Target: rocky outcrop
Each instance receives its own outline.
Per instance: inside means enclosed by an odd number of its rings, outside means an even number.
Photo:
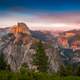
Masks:
[[[30,33],[29,29],[26,24],[22,23],[17,23],[17,25],[15,25],[10,28],[10,32],[14,34],[22,33],[26,33],[26,34],[30,35]]]
[[[21,40],[23,43],[24,44],[28,44],[31,39],[31,34],[29,29],[26,24],[22,23],[18,23],[17,25],[11,27],[10,29],[10,33],[12,33],[15,37],[15,41],[13,42],[17,43]]]
[[[55,72],[59,71],[60,66],[63,64],[61,58],[59,54],[59,51],[55,48],[49,48],[45,50],[47,57],[48,55],[49,65],[49,71],[51,72]]]
[[[33,58],[33,53],[34,55],[36,51],[35,50],[32,45],[33,45],[33,41],[35,44],[35,40],[37,41],[39,40],[34,39],[31,35],[29,28],[23,23],[19,23],[15,26],[14,26],[10,29],[10,33],[6,34],[7,35],[2,37],[4,38],[1,38],[0,45],[0,51],[2,51],[5,55],[6,57],[5,58],[8,63],[9,65],[10,63],[11,70],[15,71],[19,69],[20,69],[20,68],[24,63],[28,65],[27,66],[30,68],[28,69],[32,69],[37,68],[32,64]],[[60,63],[61,65],[60,57],[58,53],[57,49],[53,48],[47,48],[49,49],[45,49],[46,54],[48,57],[50,65],[49,66],[49,71],[53,71],[57,72],[59,69]]]

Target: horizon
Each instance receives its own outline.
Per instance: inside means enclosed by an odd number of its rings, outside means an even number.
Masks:
[[[9,0],[2,0],[4,1],[0,1],[0,28],[5,27],[10,27],[14,25],[18,22],[22,22],[26,23],[31,30],[43,30],[41,29],[48,30],[65,30],[80,29],[80,1],[78,0],[45,0],[47,1],[43,0],[38,1],[36,0],[22,0],[24,1],[18,0],[20,1],[16,0],[11,0],[13,1]]]

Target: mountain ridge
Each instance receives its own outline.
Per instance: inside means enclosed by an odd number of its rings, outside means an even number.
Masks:
[[[0,52],[1,52],[5,55],[5,59],[10,66],[11,70],[14,71],[19,70],[22,64],[26,63],[28,65],[29,69],[36,69],[34,68],[37,67],[32,64],[33,60],[33,56],[36,52],[35,46],[36,48],[36,43],[40,41],[40,39],[32,36],[31,31],[29,29],[20,30],[21,27],[18,27],[21,25],[18,25],[21,24],[22,27],[23,28],[24,25],[22,25],[24,23],[20,23],[18,24],[17,26],[16,24],[16,28],[18,28],[18,30],[15,30],[15,32],[11,32],[11,29],[10,31],[10,32],[1,37],[0,44]],[[59,69],[60,63],[62,64],[59,54],[58,50],[53,47],[47,47],[51,44],[47,44],[47,41],[44,41],[42,38],[41,40],[45,48],[46,55],[48,56],[49,66],[49,71],[53,71],[57,72]],[[44,35],[40,33],[42,32],[40,32],[39,35]],[[24,30],[25,30],[27,31],[25,32]],[[14,28],[10,28],[12,29]],[[45,34],[44,36],[46,36]],[[48,39],[50,39],[49,37]],[[26,24],[25,25],[26,27]],[[21,32],[22,31],[24,32]]]

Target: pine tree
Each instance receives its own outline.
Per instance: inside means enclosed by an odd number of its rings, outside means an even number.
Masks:
[[[39,41],[38,45],[37,43],[36,53],[34,57],[33,62],[38,68],[39,71],[42,72],[47,72],[48,66],[48,58],[45,53],[45,51],[43,45],[41,41]]]
[[[7,68],[7,64],[5,60],[4,54],[1,52],[0,55],[0,70],[6,70]]]
[[[60,68],[59,72],[58,72],[60,76],[66,76],[66,69],[64,65],[61,65]]]
[[[72,65],[65,65],[67,66],[61,65],[60,68],[59,72],[60,76],[68,76],[73,75],[73,69]]]
[[[79,76],[80,76],[80,63],[78,66],[77,64],[76,71],[76,75]]]

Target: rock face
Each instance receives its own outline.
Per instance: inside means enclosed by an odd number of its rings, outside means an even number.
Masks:
[[[28,44],[31,39],[31,34],[29,30],[29,29],[26,24],[22,23],[18,23],[17,25],[11,27],[10,32],[11,33],[16,37],[14,38],[16,38],[14,42],[16,43],[20,41],[21,40],[24,44]]]
[[[22,23],[17,23],[17,25],[12,26],[10,30],[10,32],[14,34],[21,33],[25,33],[29,35],[30,35],[30,33],[29,29],[26,24]]]
[[[4,53],[5,54],[5,58],[8,63],[8,65],[9,63],[12,71],[16,71],[16,70],[20,69],[21,65],[25,63],[30,68],[28,69],[32,69],[37,68],[32,64],[33,58],[33,54],[35,54],[36,50],[35,52],[35,48],[32,48],[33,40],[33,36],[32,38],[29,28],[25,25],[27,24],[22,23],[18,23],[15,27],[14,25],[10,30],[10,33],[7,34],[1,38],[0,45],[0,51]],[[45,49],[46,53],[46,54],[48,57],[50,65],[49,66],[49,71],[53,71],[57,72],[59,69],[60,63],[61,63],[59,55],[57,49],[49,48],[50,49]]]
[[[49,64],[49,71],[52,72],[57,72],[62,64],[63,64],[60,56],[59,57],[59,53],[57,49],[53,48],[48,48],[50,49],[46,49],[46,55],[48,56]]]

